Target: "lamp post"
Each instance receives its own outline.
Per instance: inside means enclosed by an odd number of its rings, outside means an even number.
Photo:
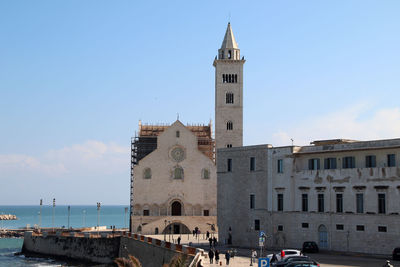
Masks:
[[[70,206],[68,206],[68,230],[70,227]]]
[[[54,226],[54,222],[55,212],[56,200],[57,199],[53,198],[53,210],[52,221],[53,233],[55,231]]]
[[[42,215],[42,205],[43,203],[41,198],[40,200],[40,204],[39,219],[39,231],[41,229]]]
[[[100,209],[101,205],[100,202],[97,202],[97,226],[98,234],[99,236],[99,231],[100,217]]]
[[[127,222],[126,221],[127,217],[128,207],[125,207],[124,211],[125,211],[124,225],[125,227],[123,228],[127,228]]]
[[[166,233],[167,229],[166,226],[167,220],[164,220],[165,227],[164,230],[164,241],[166,241]]]
[[[81,211],[83,212],[83,226],[85,229],[86,225],[86,217],[85,219],[86,214],[86,210]]]

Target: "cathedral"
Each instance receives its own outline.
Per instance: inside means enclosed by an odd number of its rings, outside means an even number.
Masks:
[[[202,233],[208,231],[212,233],[217,230],[217,190],[216,149],[242,146],[243,132],[243,66],[245,62],[244,57],[240,58],[240,52],[229,22],[223,41],[213,64],[215,71],[215,139],[213,138],[212,125],[184,125],[178,120],[170,125],[146,125],[139,122],[138,134],[132,138],[131,147],[131,187],[130,210],[130,231],[145,234],[171,234],[189,233],[197,227]]]

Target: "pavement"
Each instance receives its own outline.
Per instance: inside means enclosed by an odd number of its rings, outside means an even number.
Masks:
[[[385,255],[367,255],[352,253],[328,252],[321,252],[319,253],[305,254],[319,263],[321,267],[382,267],[388,258],[390,260],[394,267],[400,267],[400,261],[393,261]],[[181,244],[189,245],[201,248],[205,250],[205,254],[202,258],[202,264],[206,267],[226,266],[233,267],[239,267],[250,266],[250,257],[251,249],[249,248],[236,248],[238,255],[231,259],[229,265],[226,264],[224,253],[228,250],[233,248],[224,245],[218,244],[216,248],[221,252],[220,257],[220,264],[215,263],[211,264],[208,257],[209,243],[204,234],[199,235],[201,236],[196,237],[191,234],[175,235],[167,235],[165,235],[166,242],[167,241],[176,243],[177,238],[181,236]],[[164,235],[148,235],[157,239],[164,240]],[[279,251],[266,251],[266,254],[277,253]],[[252,265],[254,266],[258,266],[258,262]],[[258,249],[256,253],[260,253]]]

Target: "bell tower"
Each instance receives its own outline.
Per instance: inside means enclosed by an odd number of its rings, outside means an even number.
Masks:
[[[243,66],[245,62],[244,58],[240,59],[240,50],[235,40],[230,23],[228,24],[222,45],[218,52],[218,57],[215,58],[213,65],[215,68],[215,134],[216,148],[237,147],[243,145]]]

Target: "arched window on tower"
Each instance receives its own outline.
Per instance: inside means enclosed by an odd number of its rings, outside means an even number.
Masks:
[[[231,50],[229,50],[228,53],[228,59],[231,59],[232,53],[231,55]]]
[[[234,75],[235,79],[235,83],[237,83],[237,74]]]
[[[228,121],[227,124],[227,130],[233,130],[233,122],[232,121]]]
[[[222,82],[225,83],[226,82],[225,75],[226,74],[222,74]]]
[[[229,74],[229,83],[231,83],[232,79],[231,74]]]
[[[226,92],[226,104],[233,104],[234,102],[234,94],[232,92],[228,92],[227,94]]]

